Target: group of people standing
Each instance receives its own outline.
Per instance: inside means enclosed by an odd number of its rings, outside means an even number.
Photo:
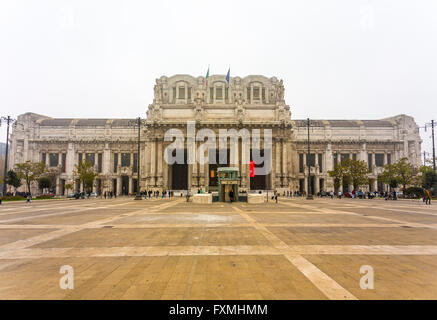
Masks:
[[[174,192],[170,190],[169,191],[165,190],[162,193],[158,190],[153,191],[154,190],[148,190],[140,192],[140,194],[143,198],[144,195],[144,199],[155,197],[153,198],[160,198],[158,197],[164,198],[168,196],[169,198],[174,196]],[[161,196],[159,195],[161,194]]]
[[[104,195],[105,200],[106,198],[110,198],[110,199],[114,197],[115,198],[116,198],[116,194],[111,191],[106,192],[105,190]]]

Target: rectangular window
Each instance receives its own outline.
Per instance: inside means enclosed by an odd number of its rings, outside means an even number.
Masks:
[[[121,156],[121,166],[124,167],[128,167],[130,166],[131,154],[129,153],[122,153]]]
[[[309,157],[307,153],[307,164],[312,167],[315,167],[315,154],[309,154]]]
[[[229,88],[227,87],[225,87],[225,99],[228,100],[229,94]]]
[[[57,153],[50,153],[49,156],[49,166],[52,167],[57,167],[59,164],[59,154]]]
[[[375,165],[378,167],[383,167],[384,163],[384,154],[375,154]]]
[[[115,174],[117,172],[118,162],[118,153],[114,153],[114,165],[113,170]]]
[[[139,154],[135,153],[133,155],[133,172],[136,172],[134,173],[138,172],[138,155]]]
[[[299,192],[302,193],[304,192],[305,188],[305,179],[299,179]]]
[[[179,93],[178,98],[181,99],[185,99],[185,87],[179,87]]]
[[[373,164],[372,158],[372,154],[370,152],[368,155],[368,166],[369,170],[372,170]]]
[[[334,153],[336,154],[333,154],[333,159],[334,169],[338,168],[337,167],[338,161],[338,154]]]
[[[323,172],[323,161],[322,154],[318,154],[318,158],[319,172]]]
[[[391,164],[391,154],[387,154],[387,164]]]
[[[41,162],[46,163],[46,153],[42,153],[42,158]]]
[[[253,96],[254,100],[259,100],[260,91],[258,87],[254,87],[256,88],[253,88]]]
[[[191,92],[192,88],[190,87],[188,87],[187,92],[187,99],[190,100],[191,100]]]
[[[222,87],[217,87],[216,90],[216,99],[221,99],[219,100],[223,99],[223,91]]]
[[[101,153],[99,153],[98,156],[98,173],[101,173],[102,171],[102,158],[103,154]]]
[[[176,99],[176,87],[173,87],[173,100],[175,103]]]
[[[92,165],[93,167],[95,164],[95,154],[93,153],[86,153],[85,157],[86,161]]]
[[[324,188],[325,190],[324,185],[324,179],[322,178],[320,178],[319,182],[319,186],[320,192],[325,191]]]
[[[301,152],[301,154],[299,154],[299,172],[302,173],[304,172],[304,156]]]
[[[266,88],[262,88],[262,101],[264,102],[266,100],[265,89]]]
[[[341,162],[342,162],[350,158],[350,154],[341,154]]]
[[[354,152],[352,160],[353,159],[355,162],[357,159],[357,153],[356,155]]]
[[[62,153],[62,156],[61,169],[64,174],[66,171],[66,154],[64,153]]]

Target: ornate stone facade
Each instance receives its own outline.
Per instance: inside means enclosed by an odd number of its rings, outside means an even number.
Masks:
[[[238,167],[240,171],[240,190],[265,189],[283,191],[307,190],[308,171],[306,167],[307,133],[305,120],[292,120],[289,106],[284,102],[284,88],[282,80],[261,76],[233,77],[228,84],[224,75],[214,75],[209,77],[207,86],[205,77],[194,77],[187,75],[176,75],[171,77],[162,77],[156,80],[153,103],[148,106],[146,118],[141,129],[141,151],[139,160],[137,156],[137,131],[133,124],[135,119],[56,119],[32,113],[20,115],[12,134],[10,167],[27,160],[46,162],[48,167],[56,167],[59,171],[56,192],[63,195],[66,183],[74,183],[76,191],[79,187],[73,176],[74,165],[84,158],[93,162],[99,174],[95,187],[96,192],[113,191],[119,194],[136,192],[136,161],[140,161],[140,190],[198,190],[215,190],[217,165],[196,162],[184,165],[170,165],[165,160],[165,150],[173,142],[164,140],[166,132],[171,129],[177,129],[183,132],[186,139],[181,149],[190,154],[190,145],[194,145],[194,155],[202,145],[202,141],[191,141],[187,131],[187,123],[192,123],[197,133],[200,129],[209,129],[217,134],[222,130],[272,130],[272,171],[264,177],[250,178],[248,160],[243,152],[242,139],[216,142],[216,149],[223,148],[230,150],[225,165]],[[311,154],[312,185],[315,192],[333,190],[333,183],[327,172],[333,168],[335,162],[348,157],[371,162],[372,177],[376,178],[385,163],[393,162],[405,156],[419,166],[421,142],[417,126],[412,117],[401,115],[381,120],[319,120],[311,130]],[[265,151],[265,137],[260,137],[257,148]],[[375,182],[370,188],[374,190],[384,188]]]

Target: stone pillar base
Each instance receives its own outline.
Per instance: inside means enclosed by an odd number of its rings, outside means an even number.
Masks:
[[[203,204],[212,204],[212,194],[194,194],[192,198],[192,202],[194,203]]]
[[[248,194],[247,202],[250,204],[255,204],[264,203],[266,200],[266,195],[264,194]]]

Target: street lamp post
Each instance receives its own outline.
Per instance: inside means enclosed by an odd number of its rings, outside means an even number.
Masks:
[[[8,154],[9,134],[9,128],[10,124],[14,123],[17,120],[10,118],[12,117],[9,116],[5,117],[1,117],[0,120],[0,126],[2,121],[5,121],[7,124],[6,144],[5,157],[4,170],[3,187],[2,191],[3,195],[5,195],[7,190],[6,177],[7,179],[8,158]]]
[[[432,145],[432,151],[433,169],[435,173],[436,171],[436,164],[435,149],[435,145],[434,128],[435,124],[434,120],[430,120],[432,121],[428,123],[425,123],[425,125],[421,127],[418,128],[421,129],[425,129],[425,133],[429,127],[431,127],[432,135],[431,133]],[[424,152],[424,156],[425,158],[425,154]]]
[[[142,200],[142,198],[140,192],[140,158],[141,160],[140,153],[140,142],[141,144],[140,136],[142,124],[142,120],[139,116],[135,121],[130,121],[131,124],[137,127],[138,136],[137,141],[137,177],[136,188],[137,190],[136,195],[134,199],[137,200]]]
[[[310,120],[308,117],[307,122],[307,127],[308,145],[307,161],[308,173],[308,187],[307,200],[312,200],[314,199],[311,188],[311,175],[310,158]]]
[[[140,141],[141,123],[141,118],[139,117],[137,118],[138,134],[138,142],[137,149],[138,147],[137,154],[137,192],[135,198],[135,200],[142,200],[142,198],[140,192],[140,158],[141,160],[140,153]]]

